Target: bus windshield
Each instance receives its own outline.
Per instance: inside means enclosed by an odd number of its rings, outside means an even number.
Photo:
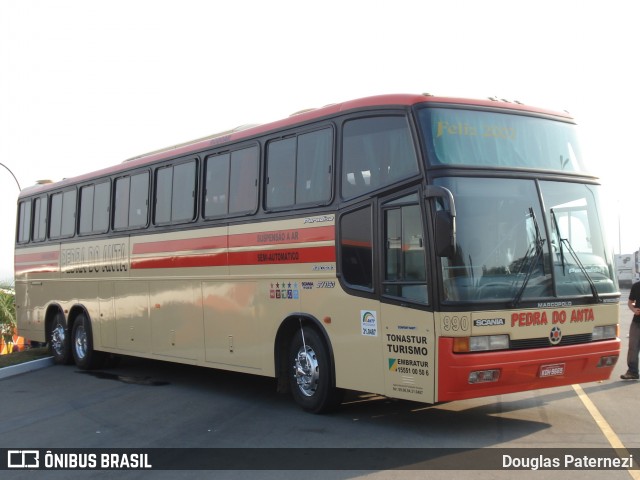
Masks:
[[[426,140],[430,166],[448,165],[453,166],[508,167],[551,170],[566,172],[585,172],[574,124],[550,119],[523,115],[474,110],[446,108],[422,108],[418,114],[423,136]]]
[[[496,301],[518,303],[520,299],[541,299],[574,296],[593,296],[597,301],[599,294],[615,292],[612,265],[598,215],[598,186],[584,184],[520,179],[492,178],[448,177],[436,179],[435,183],[451,190],[456,200],[457,220],[457,249],[454,258],[443,259],[442,270],[445,301],[462,302],[485,302]]]

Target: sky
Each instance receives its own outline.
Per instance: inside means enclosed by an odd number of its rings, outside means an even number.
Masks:
[[[615,253],[630,253],[640,248],[640,227],[635,206],[640,183],[638,149],[633,146],[640,135],[634,112],[640,111],[638,52],[640,37],[634,0],[542,0],[530,1],[496,0],[383,0],[326,0],[315,2],[280,0],[107,0],[0,0],[0,162],[11,170],[23,188],[41,179],[59,180],[109,166],[138,155],[245,124],[275,121],[299,110],[383,93],[421,93],[478,98],[496,96],[552,109],[569,111],[579,123],[585,156],[593,172],[602,179],[606,196],[604,214],[608,237]],[[18,186],[10,173],[0,166],[0,281],[12,279],[15,217]]]

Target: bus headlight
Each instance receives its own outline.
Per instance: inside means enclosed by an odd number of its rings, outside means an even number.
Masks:
[[[487,335],[485,336],[459,337],[454,339],[454,344],[453,349],[454,353],[463,353],[481,351],[501,350],[509,348],[509,335]]]
[[[610,325],[594,327],[592,334],[592,340],[595,341],[607,339],[612,339],[618,337],[618,324],[614,325]]]

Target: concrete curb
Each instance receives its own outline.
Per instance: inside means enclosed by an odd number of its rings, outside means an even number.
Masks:
[[[54,365],[53,357],[47,357],[11,366],[0,368],[0,380],[24,373],[48,367]]]

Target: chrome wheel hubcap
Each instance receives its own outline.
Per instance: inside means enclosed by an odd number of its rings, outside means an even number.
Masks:
[[[65,332],[64,328],[62,324],[58,323],[53,330],[51,336],[51,341],[52,347],[56,354],[60,355],[64,353]]]
[[[294,371],[294,377],[301,393],[309,398],[314,395],[318,387],[319,375],[319,363],[315,351],[307,345],[306,350],[304,346],[300,348],[300,349],[295,359],[293,367]]]
[[[87,350],[87,335],[83,325],[79,325],[76,330],[75,345],[75,350],[78,358],[82,359],[85,357]]]

